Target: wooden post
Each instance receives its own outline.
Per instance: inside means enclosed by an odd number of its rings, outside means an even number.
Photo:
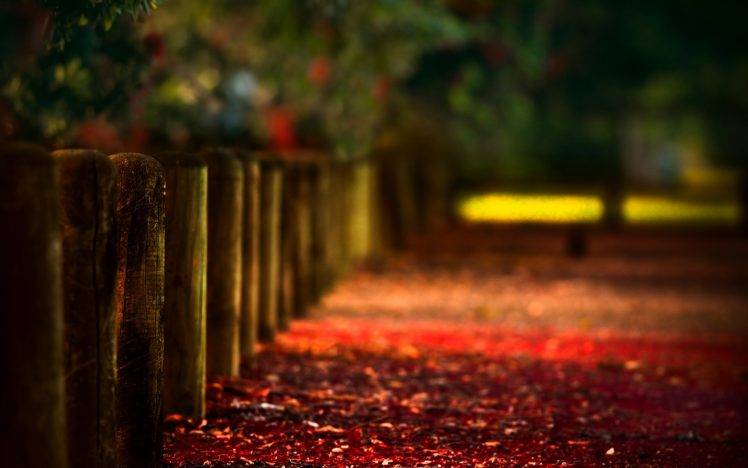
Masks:
[[[260,164],[258,160],[245,151],[237,151],[237,155],[242,161],[244,172],[244,205],[242,251],[242,282],[241,305],[240,338],[240,354],[251,363],[254,358],[255,346],[257,342],[258,328],[260,279],[259,278],[260,260]]]
[[[261,215],[260,250],[260,307],[258,335],[259,339],[269,341],[273,340],[277,329],[280,247],[280,216],[283,179],[281,162],[276,158],[265,156],[261,161],[261,194],[260,211]]]
[[[163,324],[162,310],[164,301],[164,201],[165,181],[161,165],[153,158],[137,153],[124,153],[109,156],[117,169],[117,189],[116,220],[118,227],[118,267],[116,279],[115,306],[118,331],[117,357],[117,432],[118,464],[122,466],[159,466],[162,458],[162,430]]]
[[[320,159],[315,159],[309,167],[309,216],[311,225],[310,238],[310,257],[311,269],[310,273],[309,300],[311,304],[317,304],[321,298],[324,287],[325,229],[326,225],[323,221],[323,208],[321,184],[321,178],[322,169]]]
[[[0,370],[4,384],[1,411],[6,430],[0,440],[0,465],[33,468],[68,467],[65,434],[65,407],[63,377],[63,319],[61,293],[61,254],[58,208],[58,188],[55,162],[44,149],[32,145],[12,144],[0,149],[0,218],[7,224],[0,232]]]
[[[283,163],[283,181],[281,207],[280,234],[280,279],[278,293],[278,301],[277,328],[282,331],[288,329],[291,318],[295,314],[296,298],[298,292],[295,277],[295,266],[294,258],[297,252],[296,238],[299,229],[298,222],[298,204],[297,193],[298,165],[296,161],[287,159]]]
[[[207,195],[208,173],[206,163],[197,155],[178,152],[167,152],[154,156],[164,167],[166,186],[165,208],[166,228],[165,240],[164,317],[165,338],[164,347],[164,380],[163,401],[165,414],[177,413],[193,417],[203,417],[205,408],[206,340],[207,237]]]
[[[341,163],[331,164],[330,191],[330,209],[329,213],[330,227],[330,234],[329,245],[331,246],[330,253],[330,280],[333,284],[342,274],[347,261],[348,246],[346,244],[345,228],[347,216],[347,185],[346,180],[345,165]]]
[[[312,289],[313,285],[312,272],[312,223],[311,210],[310,161],[305,161],[297,170],[297,177],[295,182],[296,210],[297,228],[295,234],[295,253],[293,261],[294,267],[294,306],[293,311],[295,316],[303,316],[308,313],[308,309],[312,303]]]
[[[240,337],[239,330],[241,306],[242,276],[242,240],[244,192],[244,170],[241,162],[231,151],[223,149],[211,149],[200,152],[208,166],[208,268],[207,293],[207,375],[219,375],[238,376],[240,369]]]
[[[71,466],[80,467],[114,467],[116,458],[115,418],[116,352],[114,303],[114,285],[117,268],[116,235],[114,220],[116,197],[116,169],[105,154],[90,150],[62,150],[53,152],[60,169],[60,207],[63,255],[63,297],[65,333],[64,337],[66,382],[68,452]]]
[[[332,241],[333,229],[331,225],[332,213],[331,174],[329,161],[323,160],[316,166],[316,175],[314,179],[314,203],[315,207],[313,210],[315,230],[315,256],[316,298],[319,300],[324,292],[332,286],[333,251],[335,247]]]
[[[346,244],[350,246],[350,261],[355,264],[360,262],[367,258],[371,250],[372,218],[372,176],[371,162],[367,160],[361,160],[351,163],[349,170],[348,200],[349,204],[348,208],[349,212],[346,228],[346,235],[348,239]]]

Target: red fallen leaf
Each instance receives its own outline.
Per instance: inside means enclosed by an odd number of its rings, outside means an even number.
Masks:
[[[341,429],[330,425],[326,425],[315,429],[315,432],[330,433],[340,433],[345,432],[344,429]]]
[[[588,440],[568,440],[567,443],[568,445],[577,446],[585,446],[590,444],[590,441]]]
[[[359,442],[363,439],[363,430],[359,427],[357,427],[352,430],[348,431],[347,436],[347,437],[350,441]]]
[[[296,408],[300,408],[301,404],[297,399],[292,397],[288,397],[283,399],[283,405],[287,407]],[[267,393],[269,393],[269,388],[268,391],[263,397],[267,396]]]
[[[258,389],[252,392],[251,393],[252,396],[256,398],[263,398],[267,397],[270,392],[271,389],[269,387],[265,387],[265,388]]]
[[[495,447],[499,445],[501,443],[498,441],[487,441],[482,444],[488,447]]]
[[[164,417],[164,423],[176,423],[185,421],[186,418],[183,415],[174,413],[176,414],[170,414]]]

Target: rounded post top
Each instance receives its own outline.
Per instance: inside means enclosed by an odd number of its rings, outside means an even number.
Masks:
[[[207,148],[200,151],[199,156],[203,158],[207,165],[209,170],[209,174],[213,177],[225,177],[234,178],[241,177],[243,173],[242,163],[240,159],[236,156],[232,150],[225,148]]]
[[[67,161],[79,161],[83,162],[106,161],[108,164],[111,160],[104,154],[96,150],[88,149],[59,149],[61,150],[56,150],[51,153],[52,156],[57,159]]]
[[[115,164],[127,167],[127,166],[140,167],[147,169],[162,170],[161,164],[154,157],[139,153],[119,153],[108,156]]]
[[[132,197],[137,196],[136,192],[151,190],[155,189],[164,190],[164,170],[160,163],[155,159],[147,155],[136,153],[120,153],[109,156],[109,159],[113,162],[117,169],[118,177],[118,187],[127,186],[131,188],[125,193],[120,192],[120,196]]]
[[[6,144],[0,145],[0,163],[5,162],[5,163],[22,164],[30,166],[39,165],[52,165],[55,161],[44,147],[32,143],[24,142],[13,142]]]

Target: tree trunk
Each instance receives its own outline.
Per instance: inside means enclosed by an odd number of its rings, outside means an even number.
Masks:
[[[609,229],[616,230],[620,229],[624,223],[623,214],[623,205],[624,197],[623,182],[617,176],[608,180],[603,189],[602,202],[603,200],[603,214],[602,221],[603,225]]]

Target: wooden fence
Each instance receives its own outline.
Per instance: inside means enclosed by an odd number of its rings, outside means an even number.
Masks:
[[[374,159],[337,163],[318,152],[258,153],[229,149],[206,149],[196,154],[169,152],[149,156],[130,153],[108,156],[92,150],[64,150],[51,153],[35,145],[5,144],[0,150],[0,218],[6,222],[0,233],[1,369],[7,393],[2,408],[8,435],[1,439],[0,466],[61,467],[160,466],[163,415],[177,413],[196,418],[204,415],[206,375],[241,375],[242,366],[252,366],[256,342],[271,340],[295,318],[304,316],[351,267],[387,248],[387,238],[403,239],[416,223],[415,179],[402,170],[383,171]]]

